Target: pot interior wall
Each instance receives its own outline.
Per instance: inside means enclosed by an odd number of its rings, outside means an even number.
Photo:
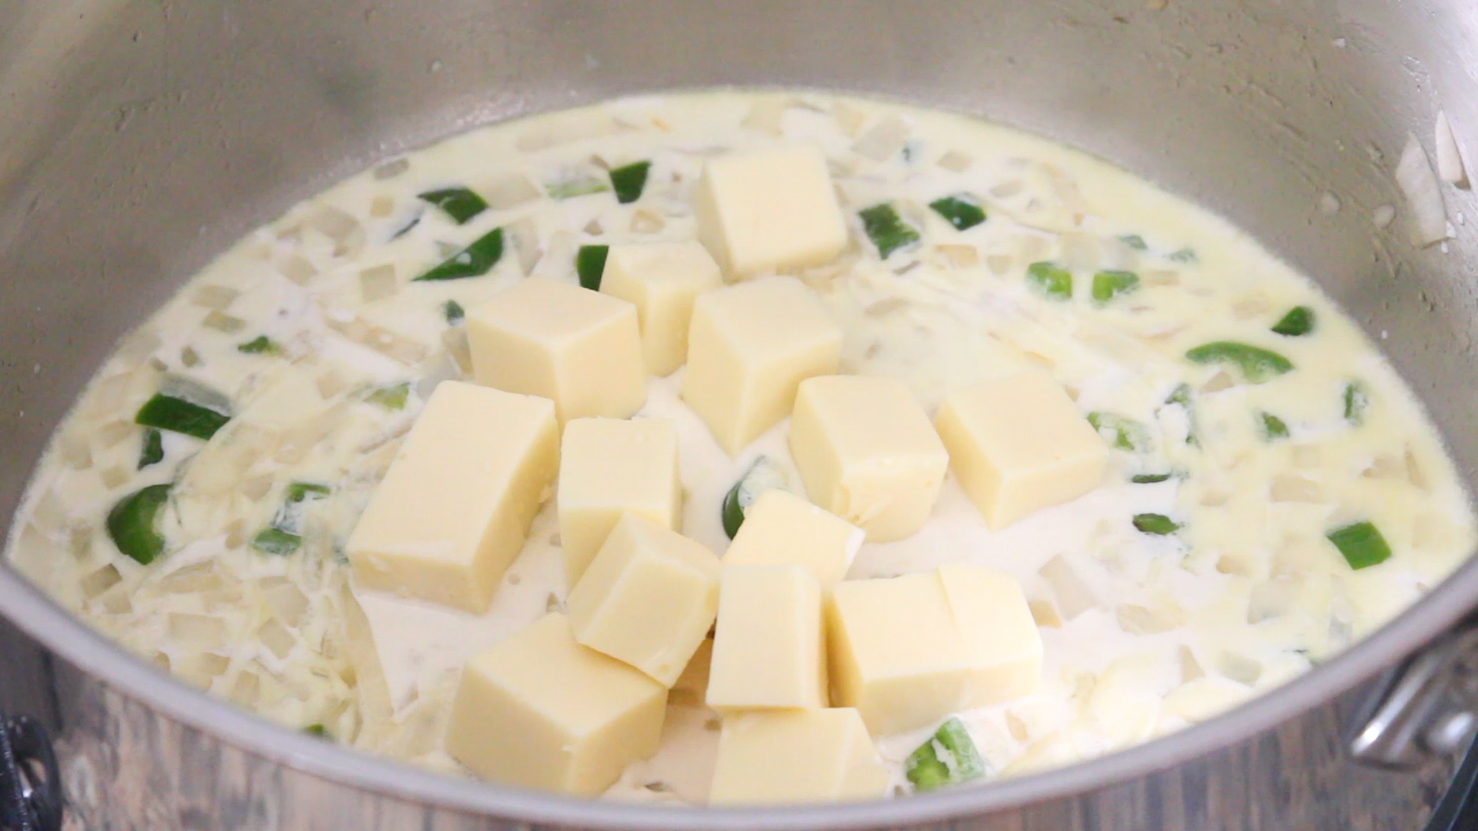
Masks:
[[[968,0],[920,5],[884,2],[596,3],[471,0],[251,0],[0,0],[0,268],[5,325],[0,328],[0,448],[0,517],[9,517],[50,431],[111,346],[197,269],[250,228],[374,160],[481,123],[630,92],[722,85],[796,85],[887,96],[973,113],[1093,151],[1223,214],[1319,281],[1376,338],[1433,411],[1470,483],[1478,462],[1478,355],[1473,354],[1475,235],[1459,222],[1448,250],[1413,248],[1400,218],[1384,232],[1371,223],[1377,206],[1402,204],[1391,173],[1410,130],[1430,149],[1435,112],[1445,107],[1456,128],[1478,130],[1478,99],[1466,94],[1478,62],[1478,7],[1459,0],[1274,0],[1207,3],[1188,0]],[[1448,191],[1449,214],[1478,216],[1470,194]],[[1338,199],[1339,211],[1320,210],[1324,193]]]
[[[1464,226],[1447,253],[1408,244],[1400,222],[1378,234],[1370,218],[1377,205],[1401,203],[1390,174],[1409,129],[1429,142],[1436,109],[1444,104],[1457,127],[1478,123],[1462,55],[1478,61],[1478,10],[1460,2],[1368,0],[1206,3],[1154,0],[932,3],[926,8],[885,2],[717,4],[348,0],[328,5],[271,0],[177,4],[164,0],[99,0],[58,4],[21,1],[0,49],[0,271],[6,275],[7,325],[0,334],[0,382],[9,393],[0,421],[0,514],[8,516],[49,431],[109,347],[192,272],[249,228],[370,161],[479,123],[635,91],[695,86],[791,84],[892,96],[974,113],[1094,151],[1222,213],[1320,281],[1381,343],[1435,412],[1466,472],[1478,466],[1478,386],[1458,382],[1478,369],[1472,351],[1471,235]],[[1342,204],[1333,215],[1318,210],[1324,192]],[[1453,213],[1471,205],[1465,194],[1448,200]]]

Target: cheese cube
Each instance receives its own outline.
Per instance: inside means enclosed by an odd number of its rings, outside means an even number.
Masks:
[[[633,513],[670,530],[677,526],[681,503],[676,426],[666,419],[591,419],[574,419],[564,426],[557,496],[558,519],[569,587],[575,586],[623,512]]]
[[[1101,485],[1108,459],[1108,448],[1059,384],[1043,373],[1027,372],[996,380],[949,396],[939,410],[935,425],[949,452],[952,466],[962,486],[992,528],[1003,528],[1038,510],[1078,498]]]
[[[548,400],[447,380],[436,388],[355,527],[346,548],[358,585],[439,603],[478,613],[485,610],[503,574],[522,547],[558,464],[558,430],[553,404]]]
[[[732,456],[789,414],[794,404],[797,386],[806,378],[837,372],[843,335],[814,293],[792,276],[776,276],[704,293],[695,302],[689,337],[688,366],[683,380],[682,397],[707,425],[722,448]]]
[[[818,708],[827,707],[827,688],[820,586],[807,570],[799,566],[726,566],[721,576],[719,610],[706,701],[709,706],[721,710],[768,708]]]
[[[713,255],[731,280],[765,270],[818,265],[834,259],[847,244],[847,231],[824,156],[814,147],[798,146],[730,154],[707,160],[693,196],[699,239]]]
[[[446,751],[481,777],[513,785],[588,797],[599,795],[617,780],[628,765],[656,753],[665,714],[666,688],[637,670],[576,643],[567,617],[552,613],[472,658],[464,669],[453,704],[445,742]]]
[[[799,385],[788,443],[811,500],[866,531],[869,541],[889,542],[912,535],[925,523],[938,496],[949,462],[948,452],[905,383],[888,377],[828,376],[808,379]]]
[[[672,686],[669,693],[669,704],[696,707],[704,706],[710,671],[713,642],[713,638],[706,638],[699,645],[678,679]]]
[[[659,377],[669,375],[686,361],[689,329],[694,301],[699,294],[722,285],[719,268],[705,248],[697,241],[681,242],[612,245],[609,249],[600,285],[600,291],[634,304],[638,313],[645,364],[648,372]]]
[[[710,794],[711,805],[814,803],[876,799],[886,795],[891,780],[857,711],[850,708],[745,713],[724,719]]]
[[[971,674],[967,682],[968,705],[964,709],[995,704],[1019,698],[1035,691],[1040,683],[1043,649],[1040,633],[1018,581],[1007,573],[971,564],[955,563],[941,566],[937,572],[955,623],[969,646]]]
[[[717,613],[721,564],[717,556],[700,544],[629,512],[623,515],[568,598],[566,607],[579,643],[636,667],[667,687],[673,687],[714,623]]]
[[[801,565],[817,579],[823,589],[828,589],[843,579],[865,537],[862,530],[801,498],[783,490],[772,489],[762,492],[746,511],[744,521],[724,556],[725,566],[750,565]]]
[[[542,396],[554,400],[560,421],[592,416],[629,417],[645,404],[646,381],[637,311],[630,303],[567,283],[543,279],[527,279],[467,311],[466,328],[476,382],[507,391]]]
[[[954,564],[926,573],[893,578],[842,582],[833,589],[827,603],[828,637],[833,702],[858,709],[873,735],[887,735],[924,727],[960,710],[1005,702],[1033,691],[1040,679],[1042,652],[1041,640],[1021,589],[1011,576],[974,565]]]

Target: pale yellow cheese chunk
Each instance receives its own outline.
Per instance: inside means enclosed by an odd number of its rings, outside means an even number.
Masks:
[[[697,241],[610,245],[601,281],[600,291],[634,304],[638,312],[645,363],[648,373],[659,376],[669,375],[686,361],[689,329],[694,301],[699,294],[722,285],[719,267],[705,248]]]
[[[667,689],[638,670],[576,643],[567,617],[552,613],[472,658],[464,669],[454,702],[445,740],[445,750],[479,776],[504,783],[587,797],[597,796],[617,780],[627,765],[656,753],[665,712]]]
[[[713,643],[713,638],[706,638],[699,645],[690,659],[687,666],[670,689],[669,704],[695,707],[700,707],[704,705],[710,673]]]
[[[625,301],[557,280],[527,279],[466,311],[466,328],[476,382],[508,391],[542,396],[554,400],[560,421],[592,416],[629,417],[645,404],[646,376],[636,307]]]
[[[813,576],[802,566],[727,566],[722,571],[718,617],[706,701],[709,706],[721,710],[776,708],[819,708],[827,706],[827,668],[824,651],[821,588]]]
[[[789,432],[789,445],[809,496],[815,503],[865,530],[870,541],[879,542],[898,540],[916,533],[929,517],[950,463],[948,452],[907,385],[893,378],[850,376],[822,376],[800,383]]]
[[[1000,703],[1031,693],[1040,681],[1042,650],[1040,637],[1019,585],[1007,574],[969,564],[954,564],[932,572],[891,578],[843,582],[833,588],[827,602],[828,638],[833,703],[857,708],[873,735],[887,735],[923,727],[961,710]]]
[[[1071,501],[1097,488],[1102,482],[1108,459],[1108,447],[1058,383],[1043,373],[1027,372],[989,382],[947,397],[939,411],[935,425],[949,452],[952,467],[963,488],[992,528],[1002,528],[1043,508]]]
[[[709,799],[713,805],[816,803],[873,799],[884,797],[891,781],[857,710],[848,708],[743,713],[724,719]]]
[[[485,610],[503,574],[523,546],[530,525],[554,477],[558,462],[558,429],[552,401],[447,380],[436,388],[359,520],[345,548],[359,586],[450,605],[477,613]]]
[[[677,527],[681,498],[678,463],[677,434],[674,423],[664,419],[641,419],[629,420],[591,418],[568,421],[562,439],[557,498],[558,521],[569,587],[575,586],[623,512],[631,512],[670,530]]]
[[[744,512],[744,521],[722,559],[726,566],[749,565],[799,565],[805,567],[826,590],[843,579],[866,535],[862,530],[800,497],[780,489],[770,489],[762,492]]]
[[[688,365],[682,383],[682,398],[701,417],[725,452],[735,455],[754,439],[787,416],[794,406],[797,385],[806,378],[837,372],[843,334],[814,293],[792,276],[774,276],[705,293],[695,301],[689,337]]]
[[[707,160],[692,197],[699,238],[731,280],[766,270],[824,264],[837,256],[847,244],[847,228],[837,200],[825,158],[815,147],[797,146],[727,154]]]
[[[937,572],[957,628],[969,646],[971,675],[967,682],[968,707],[986,706],[1016,699],[1035,691],[1040,683],[1043,651],[1040,632],[1018,581],[1007,573],[972,564],[956,563],[941,566]]]
[[[675,684],[714,623],[717,614],[721,563],[717,556],[702,545],[639,516],[624,513],[567,599],[567,611],[579,643],[633,666],[669,688]]]

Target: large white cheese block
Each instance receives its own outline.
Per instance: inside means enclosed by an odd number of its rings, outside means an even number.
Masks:
[[[564,552],[568,585],[575,586],[623,512],[632,512],[670,530],[677,526],[681,500],[676,427],[667,419],[626,419],[586,418],[567,422],[562,439],[557,504],[561,543]]]
[[[510,784],[588,797],[598,795],[618,779],[626,766],[656,753],[665,712],[667,688],[635,669],[576,643],[567,617],[552,613],[472,658],[464,669],[454,701],[445,742],[447,752],[481,777]]]
[[[566,607],[578,642],[635,667],[669,688],[675,684],[712,627],[717,614],[721,565],[717,556],[702,545],[632,513],[623,514],[568,599]]]
[[[719,267],[705,248],[697,241],[613,245],[609,248],[599,291],[634,304],[638,313],[646,371],[657,376],[668,376],[686,361],[689,329],[694,301],[699,294],[722,285]]]
[[[828,640],[833,703],[858,708],[873,735],[888,735],[927,726],[952,713],[1011,700],[1035,690],[1040,678],[1043,645],[1020,586],[1007,574],[969,564],[951,564],[932,572],[891,578],[842,582],[832,590],[827,602]]]
[[[828,704],[820,585],[802,566],[726,566],[721,577],[719,609],[706,701],[709,706],[722,711],[768,708],[822,708]]]
[[[346,548],[358,585],[478,612],[485,610],[502,576],[523,545],[529,528],[558,467],[558,428],[552,403],[548,400],[448,380],[436,388],[355,527]]]
[[[843,579],[865,538],[863,530],[800,497],[778,488],[763,491],[744,513],[744,521],[722,559],[726,566],[749,565],[799,565],[805,567],[826,590]]]
[[[898,540],[916,533],[927,520],[938,495],[949,464],[948,452],[907,385],[892,377],[824,376],[807,379],[799,385],[788,443],[811,500],[865,530],[870,541],[879,542]]]
[[[1002,528],[1038,510],[1078,498],[1101,485],[1108,459],[1108,447],[1058,383],[1043,373],[1025,372],[985,383],[951,395],[943,402],[936,419],[937,430],[949,451],[951,465],[962,486],[992,528]]]
[[[630,417],[645,403],[646,379],[637,311],[631,303],[572,284],[548,279],[527,279],[466,311],[466,328],[476,382],[504,390],[547,397],[555,402],[560,421],[589,416]]]
[[[682,398],[702,418],[722,448],[732,456],[766,430],[786,417],[794,406],[797,386],[806,378],[837,372],[843,334],[814,293],[792,276],[775,276],[705,293],[695,301],[689,337],[688,363],[682,386]]]
[[[875,799],[885,796],[891,780],[857,711],[849,708],[744,713],[730,716],[724,719],[710,794],[711,805],[814,803]]]
[[[700,238],[731,280],[765,270],[823,264],[837,256],[847,244],[847,232],[824,156],[815,147],[797,146],[730,154],[707,160],[692,199]]]

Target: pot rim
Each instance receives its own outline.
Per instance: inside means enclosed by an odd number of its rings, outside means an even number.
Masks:
[[[524,822],[630,831],[727,831],[831,829],[911,825],[990,813],[1104,788],[1159,771],[1237,743],[1310,710],[1399,662],[1464,616],[1478,591],[1478,560],[1469,560],[1417,604],[1331,661],[1220,716],[1165,737],[1077,764],[979,786],[901,799],[788,808],[682,808],[636,805],[565,797],[482,782],[459,780],[311,737],[259,717],[162,673],[64,610],[6,564],[0,568],[0,613],[49,650],[115,689],[173,719],[248,752],[332,782],[439,807]]]

